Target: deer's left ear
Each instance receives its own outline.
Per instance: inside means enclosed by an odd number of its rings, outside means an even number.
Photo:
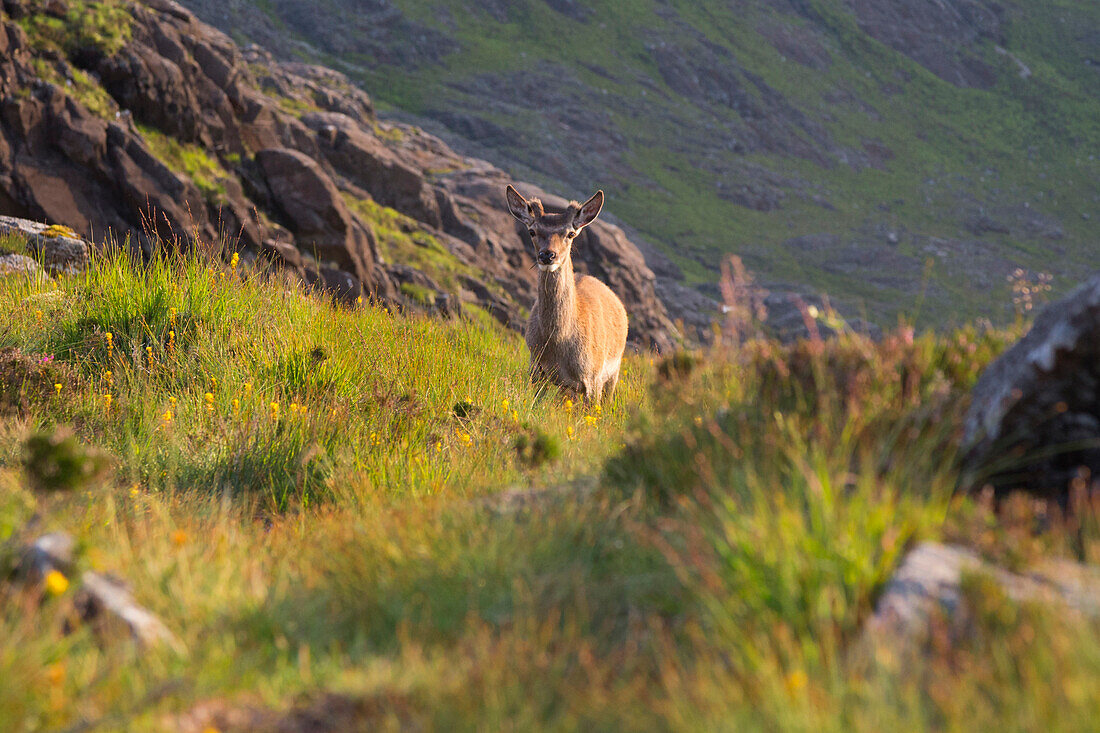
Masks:
[[[602,190],[598,190],[589,200],[582,204],[578,212],[574,217],[573,225],[574,229],[578,231],[589,224],[596,219],[602,208],[604,201],[604,194]]]

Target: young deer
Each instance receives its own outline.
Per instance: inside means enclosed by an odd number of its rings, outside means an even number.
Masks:
[[[543,377],[564,388],[575,390],[588,402],[597,402],[613,393],[617,383],[628,330],[627,313],[621,301],[605,284],[590,276],[575,277],[571,259],[571,245],[580,231],[597,218],[605,196],[601,190],[583,204],[571,201],[563,213],[546,213],[539,199],[526,200],[510,184],[506,191],[508,206],[512,215],[526,226],[536,250],[536,261],[539,271],[537,297],[527,324],[526,341],[531,354],[531,380]]]

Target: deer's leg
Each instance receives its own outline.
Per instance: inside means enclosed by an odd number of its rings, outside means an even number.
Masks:
[[[604,386],[604,397],[611,399],[615,391],[619,377],[619,371],[617,371],[609,377]]]
[[[586,405],[590,405],[595,402],[599,402],[601,389],[594,379],[587,379],[581,383],[581,390],[584,401]]]

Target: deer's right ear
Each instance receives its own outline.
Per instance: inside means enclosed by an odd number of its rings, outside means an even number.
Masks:
[[[526,226],[530,226],[534,221],[534,213],[530,204],[512,185],[508,185],[506,191],[507,202],[510,213],[518,220]]]

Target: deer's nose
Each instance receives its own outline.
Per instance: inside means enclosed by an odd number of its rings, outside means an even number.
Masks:
[[[541,250],[538,256],[538,259],[541,264],[547,265],[552,264],[556,256],[554,252],[550,250]]]

